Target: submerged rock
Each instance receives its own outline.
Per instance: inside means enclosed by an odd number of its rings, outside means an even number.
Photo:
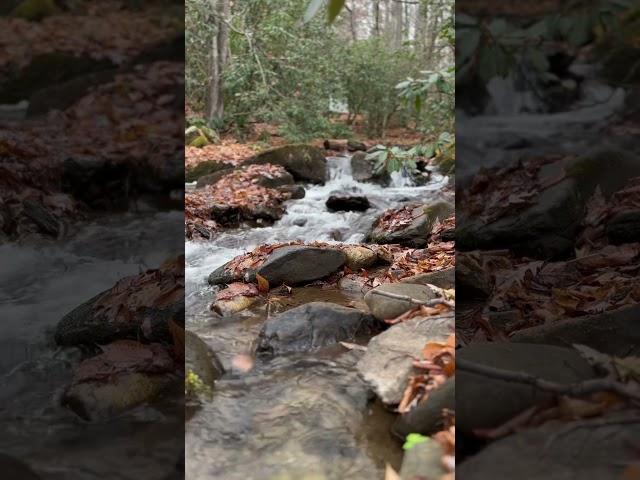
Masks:
[[[426,343],[431,342],[445,342],[454,329],[455,324],[453,311],[440,316],[414,318],[397,324],[371,339],[367,347],[367,351],[357,364],[358,370],[364,379],[385,404],[394,405],[399,403],[406,387],[409,377],[414,371],[413,362],[414,358],[419,358]]]
[[[368,242],[382,244],[399,244],[414,247],[424,247],[427,243],[435,222],[444,220],[453,213],[453,206],[447,202],[438,202],[430,205],[421,205],[393,210],[385,212],[374,222],[372,230],[368,236]],[[394,219],[403,215],[403,221]]]
[[[343,211],[365,211],[371,207],[370,203],[367,197],[363,196],[353,196],[331,195],[326,202],[327,209],[332,212]]]
[[[327,175],[326,159],[319,148],[308,145],[300,144],[295,144],[269,149],[260,153],[246,163],[249,164],[265,164],[265,163],[282,166],[290,173],[291,173],[296,181],[315,183],[324,183]]]
[[[346,260],[346,255],[339,250],[304,246],[289,246],[275,249],[256,272],[269,281],[272,287],[278,286],[283,283],[294,285],[309,282],[323,278],[333,273],[343,266]]]
[[[533,405],[547,401],[551,398],[550,394],[534,389],[531,386],[498,380],[457,369],[456,430],[471,435],[475,429],[495,428]],[[577,350],[548,345],[510,343],[472,344],[457,351],[457,358],[478,364],[511,371],[522,372],[544,379],[563,384],[570,384],[595,378],[595,371]]]
[[[426,478],[431,478],[436,479],[443,478],[447,472],[442,463],[443,450],[441,446],[435,441],[428,440],[417,444],[405,452],[400,473],[401,480],[420,480]]]
[[[361,311],[326,302],[312,302],[292,309],[267,320],[264,324],[258,340],[257,352],[263,354],[277,354],[289,352],[309,352],[344,341],[352,341],[361,336],[379,331],[381,324],[373,317]]]
[[[417,305],[406,300],[393,298],[385,296],[380,293],[389,293],[393,295],[400,295],[422,301],[428,301],[439,296],[438,292],[432,287],[428,285],[421,285],[409,283],[395,283],[393,284],[383,284],[373,289],[366,294],[364,299],[372,314],[380,320],[386,320],[395,318],[409,310],[416,307]]]

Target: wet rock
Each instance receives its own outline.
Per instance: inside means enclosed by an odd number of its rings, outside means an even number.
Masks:
[[[443,429],[443,417],[442,413],[445,408],[454,412],[456,407],[455,386],[455,378],[451,377],[445,383],[435,390],[429,393],[428,400],[419,404],[411,409],[409,412],[399,417],[392,428],[393,433],[402,439],[411,433],[417,433],[425,435],[431,435]]]
[[[606,231],[609,241],[613,244],[634,243],[640,241],[640,210],[627,210],[619,213],[615,215],[607,222]]]
[[[34,472],[27,464],[16,458],[0,452],[0,469],[4,478],[7,480],[39,480],[42,478]]]
[[[472,435],[474,429],[495,428],[533,405],[548,401],[552,396],[526,385],[492,379],[465,371],[458,368],[456,372],[457,386],[456,409],[456,429],[465,434]],[[577,350],[549,345],[517,343],[472,344],[457,351],[457,358],[465,361],[511,371],[524,372],[537,377],[563,384],[570,384],[594,378],[596,373]]]
[[[217,285],[228,284],[242,280],[242,274],[233,272],[227,269],[227,264],[224,264],[212,272],[208,277],[208,283],[211,285]]]
[[[588,480],[614,479],[623,478],[625,469],[637,461],[637,450],[629,439],[640,438],[640,423],[637,414],[623,413],[618,415],[567,423],[551,422],[537,428],[530,428],[493,442],[477,454],[467,459],[458,465],[456,475],[467,480],[483,480],[487,478],[520,478],[530,480],[562,480],[573,478]]]
[[[374,265],[378,260],[377,254],[369,248],[362,246],[353,246],[342,249],[346,256],[346,266],[353,271],[356,272],[362,269],[366,269]]]
[[[217,172],[221,170],[229,169],[233,169],[232,165],[223,162],[213,161],[206,161],[198,163],[196,166],[187,169],[185,175],[185,182],[192,182],[197,180],[201,177]]]
[[[309,145],[288,145],[270,149],[260,153],[246,163],[249,164],[267,164],[279,165],[283,167],[292,174],[296,181],[324,184],[327,175],[326,160],[320,149]]]
[[[363,196],[353,196],[331,195],[326,202],[327,209],[332,212],[341,211],[365,211],[371,207],[370,203],[367,197]]]
[[[339,289],[344,291],[353,292],[360,294],[364,294],[372,288],[368,282],[368,278],[365,277],[359,274],[349,274],[344,276],[338,281],[338,285]]]
[[[379,331],[381,325],[370,315],[358,310],[324,302],[313,302],[289,310],[266,321],[260,333],[257,350],[258,354],[277,354],[289,352],[304,352],[313,351],[343,341],[354,341],[357,337]]]
[[[293,221],[293,224],[300,227],[305,226],[308,220],[305,218],[298,218]]]
[[[325,277],[338,270],[346,262],[346,254],[337,250],[303,246],[289,246],[276,249],[269,255],[264,263],[256,272],[269,281],[270,285],[275,287],[283,283],[291,285],[314,281]]]
[[[442,448],[436,441],[426,441],[415,445],[410,449],[405,451],[400,474],[401,479],[406,480],[421,480],[425,478],[430,478],[437,479],[445,476],[446,472],[442,463],[442,459],[443,453]]]
[[[284,171],[277,174],[269,177],[265,176],[261,176],[258,180],[258,184],[267,188],[276,188],[284,186],[290,186],[294,184],[294,178],[288,171]]]
[[[342,357],[334,360],[318,360],[305,355],[288,355],[274,358],[257,371],[251,371],[239,378],[221,378],[216,385],[216,390],[225,394],[215,395],[212,402],[208,402],[185,424],[185,442],[190,446],[186,466],[186,478],[223,478],[227,480],[245,480],[252,477],[274,480],[302,480],[341,479],[347,477],[368,479],[383,478],[381,468],[376,464],[357,438],[367,414],[370,397],[367,387],[354,370],[351,362],[345,362]]]
[[[74,374],[72,383],[63,394],[62,403],[84,419],[91,420],[106,418],[116,415],[152,399],[165,388],[175,382],[175,378],[172,374],[176,369],[176,365],[164,346],[159,344],[144,344],[130,340],[120,340],[101,347],[103,352],[80,363]]]
[[[233,172],[235,170],[232,168],[224,168],[217,171],[202,176],[197,179],[196,188],[203,188],[208,185],[212,185],[216,183],[225,176]]]
[[[62,399],[63,405],[69,408],[82,418],[86,420],[94,420],[110,418],[154,398],[174,381],[171,376],[157,374],[135,373],[123,373],[113,376],[107,381],[96,381],[84,382],[73,385],[65,392]]]
[[[394,405],[399,403],[406,387],[409,376],[414,373],[413,359],[419,357],[426,343],[431,342],[445,342],[454,329],[454,316],[451,312],[439,316],[422,318],[418,317],[397,324],[371,339],[364,356],[360,359],[357,365],[358,370],[362,376],[384,403]]]
[[[570,318],[557,322],[524,329],[514,333],[510,338],[515,342],[542,344],[549,344],[563,346],[577,344],[585,345],[604,353],[621,357],[632,355],[640,355],[640,324],[637,320],[640,316],[640,306],[632,305],[618,310],[576,318]]]
[[[306,192],[303,186],[299,185],[286,185],[276,188],[282,192],[290,194],[290,199],[300,199],[305,198]]]
[[[185,375],[189,376],[189,373],[195,374],[200,381],[209,389],[213,389],[215,383],[224,373],[224,369],[221,362],[211,348],[196,334],[187,330],[185,332]]]
[[[423,247],[428,243],[428,239],[432,229],[436,221],[445,219],[453,213],[453,206],[447,202],[438,202],[430,205],[419,205],[414,207],[411,211],[411,219],[404,225],[391,231],[386,222],[381,220],[388,217],[391,212],[386,212],[374,222],[372,230],[368,236],[368,241],[372,243],[383,244],[399,244],[418,248]]]
[[[232,299],[218,300],[211,307],[211,309],[222,316],[228,316],[247,309],[256,303],[260,299],[255,296],[244,296],[240,295]]]
[[[459,293],[474,298],[485,298],[489,296],[494,286],[494,280],[473,255],[461,253],[456,255],[455,279],[456,283],[456,288]]]
[[[68,346],[84,344],[105,344],[114,340],[129,338],[163,342],[172,340],[168,324],[169,320],[184,318],[184,288],[178,284],[180,275],[184,276],[183,258],[166,263],[159,269],[150,270],[142,274],[123,278],[111,288],[95,296],[63,317],[56,327],[55,340],[58,345]]]
[[[367,153],[363,152],[355,152],[351,159],[351,163],[352,175],[354,179],[359,182],[367,182],[376,183],[382,185],[387,185],[390,181],[390,177],[387,171],[379,172],[374,172],[375,168],[375,160],[371,159],[367,159]]]
[[[444,289],[450,289],[455,288],[456,276],[456,271],[455,267],[451,267],[445,269],[417,275],[401,279],[400,283],[407,283],[423,285],[432,285]]]
[[[372,314],[380,320],[392,319],[417,306],[409,301],[388,297],[380,294],[377,292],[384,292],[396,295],[400,295],[423,301],[427,301],[438,297],[439,295],[435,289],[428,285],[421,285],[406,283],[397,283],[393,284],[384,284],[377,287],[367,293],[364,299]]]

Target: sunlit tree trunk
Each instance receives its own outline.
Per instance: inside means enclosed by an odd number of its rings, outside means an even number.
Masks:
[[[210,74],[206,110],[207,119],[211,125],[222,121],[224,115],[223,76],[225,67],[228,61],[229,44],[229,30],[227,22],[228,21],[230,9],[229,0],[211,0],[215,31],[212,36],[210,56]]]

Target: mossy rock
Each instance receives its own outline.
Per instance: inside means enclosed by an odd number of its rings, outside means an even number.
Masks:
[[[323,154],[321,149],[310,145],[300,144],[292,144],[263,151],[247,162],[250,164],[269,164],[280,165],[293,175],[294,179],[298,181],[320,184],[324,183],[327,177],[327,172],[326,159]]]
[[[201,148],[207,145],[218,142],[219,140],[218,134],[211,128],[204,126],[190,126],[185,131],[185,145]]]
[[[224,369],[220,361],[216,355],[206,343],[196,334],[187,330],[185,332],[185,393],[191,397],[199,397],[203,395],[210,395],[214,387],[215,381],[223,375]]]
[[[20,18],[31,21],[39,21],[46,17],[54,14],[58,12],[58,8],[54,1],[55,0],[24,0],[15,7],[11,13],[12,17]]]
[[[214,161],[204,161],[191,168],[187,169],[185,175],[185,181],[190,182],[196,181],[202,177],[217,172],[221,170],[230,169],[231,165],[226,163]]]

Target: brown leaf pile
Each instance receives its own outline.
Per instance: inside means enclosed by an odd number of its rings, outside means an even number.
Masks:
[[[216,222],[215,216],[217,211],[227,212],[237,210],[236,217],[251,219],[259,209],[266,208],[279,209],[284,201],[290,198],[290,194],[274,189],[264,187],[258,184],[259,178],[278,176],[285,173],[284,168],[277,165],[263,164],[242,167],[226,175],[213,185],[185,193],[185,211],[186,233],[187,238],[195,238],[199,237],[208,238],[220,228],[220,221]]]
[[[582,223],[583,229],[576,243],[576,253],[578,257],[586,256],[600,248],[604,247],[608,243],[606,231],[608,222],[616,215],[623,212],[640,210],[640,178],[634,178],[628,181],[624,188],[614,193],[609,200],[606,200],[598,187],[587,203],[585,217]]]
[[[143,274],[126,277],[120,280],[110,289],[100,295],[93,307],[93,315],[100,315],[106,322],[121,323],[126,324],[139,317],[150,307],[163,310],[183,300],[184,294],[184,256],[180,256],[166,262],[158,269],[149,270]]]
[[[461,212],[466,217],[476,219],[485,223],[489,223],[507,215],[520,211],[529,206],[534,204],[540,193],[546,186],[542,185],[538,177],[538,173],[543,166],[560,160],[559,156],[549,156],[531,158],[503,167],[481,168],[474,177],[470,187],[456,193],[456,202],[464,207]]]
[[[120,64],[167,38],[167,22],[160,22],[161,18],[151,10],[138,12],[122,9],[121,2],[113,1],[90,2],[86,8],[86,13],[52,15],[36,23],[16,18],[4,17],[0,19],[0,67],[6,72],[9,66],[19,68],[25,66],[36,56],[54,52],[59,52],[99,59],[108,59],[116,64]],[[174,26],[176,33],[184,27],[177,22]]]
[[[392,209],[385,211],[381,217],[380,216],[374,225],[374,228],[379,228],[387,232],[393,232],[401,230],[409,226],[414,221],[413,212],[414,206],[407,205],[396,209]]]
[[[213,145],[209,145],[199,148],[189,146],[185,146],[185,166],[188,168],[193,167],[204,161],[214,161],[236,165],[240,164],[256,155],[258,149],[249,144],[240,143],[232,139],[223,139],[220,144]]]

